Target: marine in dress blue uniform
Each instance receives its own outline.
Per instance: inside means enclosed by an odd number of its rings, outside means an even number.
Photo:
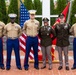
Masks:
[[[31,48],[32,47],[33,47],[34,55],[34,61],[35,59],[34,64],[34,68],[38,70],[39,69],[38,58],[38,36],[37,38],[39,27],[39,21],[36,20],[35,17],[36,10],[29,10],[30,16],[29,14],[30,18],[30,19],[25,22],[24,25],[23,30],[26,34],[27,35],[26,44],[26,52],[25,57],[24,66],[25,70],[28,70],[29,65],[28,62],[29,55]]]
[[[3,57],[3,41],[2,43],[3,32],[5,24],[4,23],[0,21],[0,68],[4,70],[5,68],[4,69]]]
[[[71,34],[74,36],[73,45],[73,57],[74,61],[73,66],[71,69],[73,70],[76,69],[76,23],[74,24],[73,24],[70,30]]]
[[[21,32],[21,28],[16,22],[15,24],[15,19],[17,15],[15,14],[9,14],[8,17],[9,15],[10,19],[11,22],[6,25],[4,29],[4,34],[7,38],[7,55],[6,66],[6,70],[10,70],[11,66],[10,62],[11,64],[11,59],[12,49],[14,49],[16,60],[16,65],[19,70],[22,70],[20,60],[19,46],[19,41],[18,37],[20,36]]]

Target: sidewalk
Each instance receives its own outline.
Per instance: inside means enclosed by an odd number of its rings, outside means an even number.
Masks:
[[[53,63],[53,69],[52,70],[48,70],[48,66],[49,67],[47,62],[47,67],[44,69],[43,70],[41,69],[38,70],[34,69],[34,63],[29,63],[29,70],[27,71],[25,71],[23,66],[24,62],[24,55],[25,55],[22,51],[20,52],[21,58],[22,70],[18,70],[15,65],[15,60],[13,56],[14,56],[14,53],[12,53],[12,58],[11,65],[11,69],[9,71],[5,70],[1,70],[0,68],[0,75],[76,75],[76,70],[71,70],[72,64],[73,64],[73,60],[72,55],[73,55],[72,51],[69,51],[69,64],[70,70],[68,71],[65,70],[65,63],[63,69],[59,71],[58,68],[59,64],[57,63]],[[5,55],[4,60],[4,64],[6,64],[6,51],[4,51],[4,57]],[[56,50],[55,52],[55,57],[57,58],[54,58],[58,60],[58,55]],[[39,63],[39,69],[42,65],[42,63]]]

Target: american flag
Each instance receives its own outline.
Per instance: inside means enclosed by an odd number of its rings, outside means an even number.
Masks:
[[[23,3],[21,1],[20,10],[20,24],[22,28],[23,26],[25,21],[29,19],[29,15],[28,11],[25,7]],[[26,39],[27,37],[25,33],[24,33],[20,36],[20,40],[19,38],[20,42],[19,41],[20,46],[20,50],[23,50],[21,51],[26,52]],[[29,54],[29,59],[33,59],[34,57],[33,53],[33,49],[31,47],[30,56]],[[38,48],[39,52],[41,49],[40,44],[40,40],[39,38],[39,43]]]
[[[29,19],[29,12],[28,11],[22,2],[21,1],[20,10],[20,24],[22,28],[23,26],[25,21]]]

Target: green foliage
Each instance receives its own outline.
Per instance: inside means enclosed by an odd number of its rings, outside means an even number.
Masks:
[[[35,14],[40,15],[42,14],[42,2],[41,4],[40,0],[34,0],[34,9],[37,10],[37,13]]]
[[[50,10],[51,14],[50,12],[51,15],[55,15],[54,3],[54,0],[50,0],[50,6],[51,12]],[[51,20],[51,24],[52,26],[55,22],[55,18],[50,18]]]
[[[75,22],[76,24],[76,17],[74,16],[76,13],[76,0],[74,0],[72,7],[71,16],[70,20],[70,24],[73,25]]]
[[[10,3],[9,7],[8,8],[8,15],[9,13],[13,13],[17,14],[16,22],[18,23],[18,0],[11,0]],[[9,19],[8,17],[8,21],[9,23]]]
[[[64,9],[66,6],[67,1],[65,0],[57,0],[57,8],[55,10],[54,6],[54,2],[53,1],[55,0],[50,0],[51,5],[50,9],[51,7],[51,14],[53,15],[57,14],[57,15],[61,13]],[[55,24],[56,18],[51,18],[51,23],[53,26],[54,22]]]
[[[33,5],[34,9],[38,12],[35,13],[38,15],[42,15],[42,2],[39,0],[34,0]],[[42,18],[36,18],[40,23],[41,26],[42,24]]]
[[[57,5],[58,3],[57,8],[57,14],[60,14],[66,6],[66,2],[68,1],[64,0],[57,0]]]
[[[6,7],[5,0],[0,0],[0,20],[4,22],[5,23],[7,23],[7,18]]]
[[[2,13],[0,11],[0,21],[2,21]]]
[[[54,11],[54,0],[50,0],[50,6],[51,12],[50,10],[51,14],[52,14],[56,13]]]
[[[32,0],[24,0],[24,4],[25,6],[28,10],[33,9],[33,5]]]

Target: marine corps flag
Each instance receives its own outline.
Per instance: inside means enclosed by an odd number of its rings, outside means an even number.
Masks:
[[[68,12],[70,4],[70,2],[68,2],[67,6],[65,8],[61,13],[64,14],[65,22],[66,20],[66,19]],[[51,49],[52,53],[52,56],[53,54],[52,59],[53,61],[55,56],[54,57],[54,52],[56,43],[56,39],[54,39],[52,43],[53,47],[52,45],[52,51]],[[59,23],[57,22],[61,22],[60,21],[59,17],[54,24]],[[53,25],[53,27],[54,27],[54,26]]]

